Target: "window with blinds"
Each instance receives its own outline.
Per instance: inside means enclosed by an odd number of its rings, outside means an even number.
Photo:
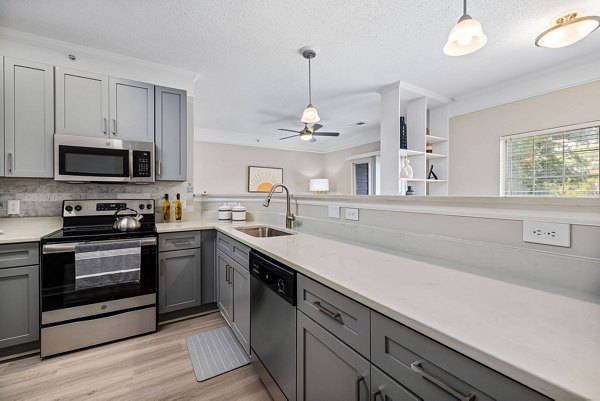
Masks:
[[[600,197],[600,189],[599,166],[600,165],[599,126],[593,126],[559,131],[524,134],[502,137],[500,141],[501,165],[501,186],[500,190],[502,196],[557,196],[580,197]]]

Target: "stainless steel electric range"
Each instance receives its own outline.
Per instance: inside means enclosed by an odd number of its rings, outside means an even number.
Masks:
[[[155,225],[153,200],[71,200],[62,202],[63,229],[41,238],[42,257],[41,268],[41,356],[44,357],[136,335],[155,331],[157,326],[157,237]],[[134,231],[119,231],[113,227],[117,210],[120,216],[139,213],[141,226]],[[106,265],[112,268],[103,271]]]

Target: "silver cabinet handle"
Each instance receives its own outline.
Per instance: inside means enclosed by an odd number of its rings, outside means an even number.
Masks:
[[[422,366],[422,361],[416,361],[411,364],[411,369],[421,375],[425,379],[431,382],[438,387],[451,395],[461,401],[472,401],[476,395],[472,393],[465,395],[460,392],[448,384],[444,382],[438,378],[425,371]]]
[[[230,283],[229,278],[230,271],[229,270],[229,265],[226,265],[226,270],[225,281],[226,279],[227,283]]]
[[[107,119],[105,116],[103,119],[104,126],[103,131],[104,134],[107,134]]]
[[[363,375],[359,375],[355,380],[355,401],[360,401],[361,395],[360,388],[361,382],[365,381],[364,380],[364,376]]]
[[[157,175],[159,175],[160,177],[161,173],[161,162],[157,160],[156,162],[157,166]]]
[[[229,284],[233,284],[233,276],[232,278],[233,267],[229,265],[228,264],[229,272]]]
[[[7,155],[8,169],[9,173],[12,173],[13,167],[13,156],[11,152],[10,151]]]
[[[171,243],[174,245],[178,246],[179,245],[185,245],[192,244],[193,242],[193,240],[173,240]]]
[[[117,123],[116,118],[113,118],[112,120],[113,126],[113,130],[112,130],[113,135],[117,136]]]
[[[323,313],[337,322],[341,324],[343,324],[341,313],[332,311],[323,306],[320,301],[313,301],[313,305],[321,312]]]

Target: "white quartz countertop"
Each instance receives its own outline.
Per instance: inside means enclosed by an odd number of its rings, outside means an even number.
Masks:
[[[302,233],[296,235],[268,238],[254,238],[235,229],[236,225],[202,221],[192,222],[157,224],[158,233],[215,228],[261,252],[405,325],[414,329],[556,400],[600,400],[600,305],[451,269],[438,265]]]
[[[29,217],[27,218],[0,218],[0,244],[5,244],[25,242],[35,242],[40,240],[44,236],[62,228],[62,217]]]

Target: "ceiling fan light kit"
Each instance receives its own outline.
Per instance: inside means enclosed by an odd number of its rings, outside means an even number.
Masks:
[[[463,0],[463,14],[456,25],[452,29],[449,35],[448,40],[443,49],[444,53],[449,56],[460,56],[472,53],[482,48],[487,42],[487,37],[484,33],[480,23],[467,14],[467,9],[466,0]]]
[[[600,25],[600,16],[593,16],[577,17],[578,12],[571,12],[560,17],[555,20],[555,25],[540,34],[535,41],[535,45],[539,47],[552,48],[559,48],[568,46],[581,40],[597,29]]]
[[[312,124],[319,122],[320,120],[317,109],[312,105],[311,77],[311,59],[315,58],[317,54],[317,49],[311,46],[307,46],[300,49],[300,52],[303,57],[308,60],[309,83],[308,87],[309,91],[309,103],[302,115],[301,120],[303,123]]]

